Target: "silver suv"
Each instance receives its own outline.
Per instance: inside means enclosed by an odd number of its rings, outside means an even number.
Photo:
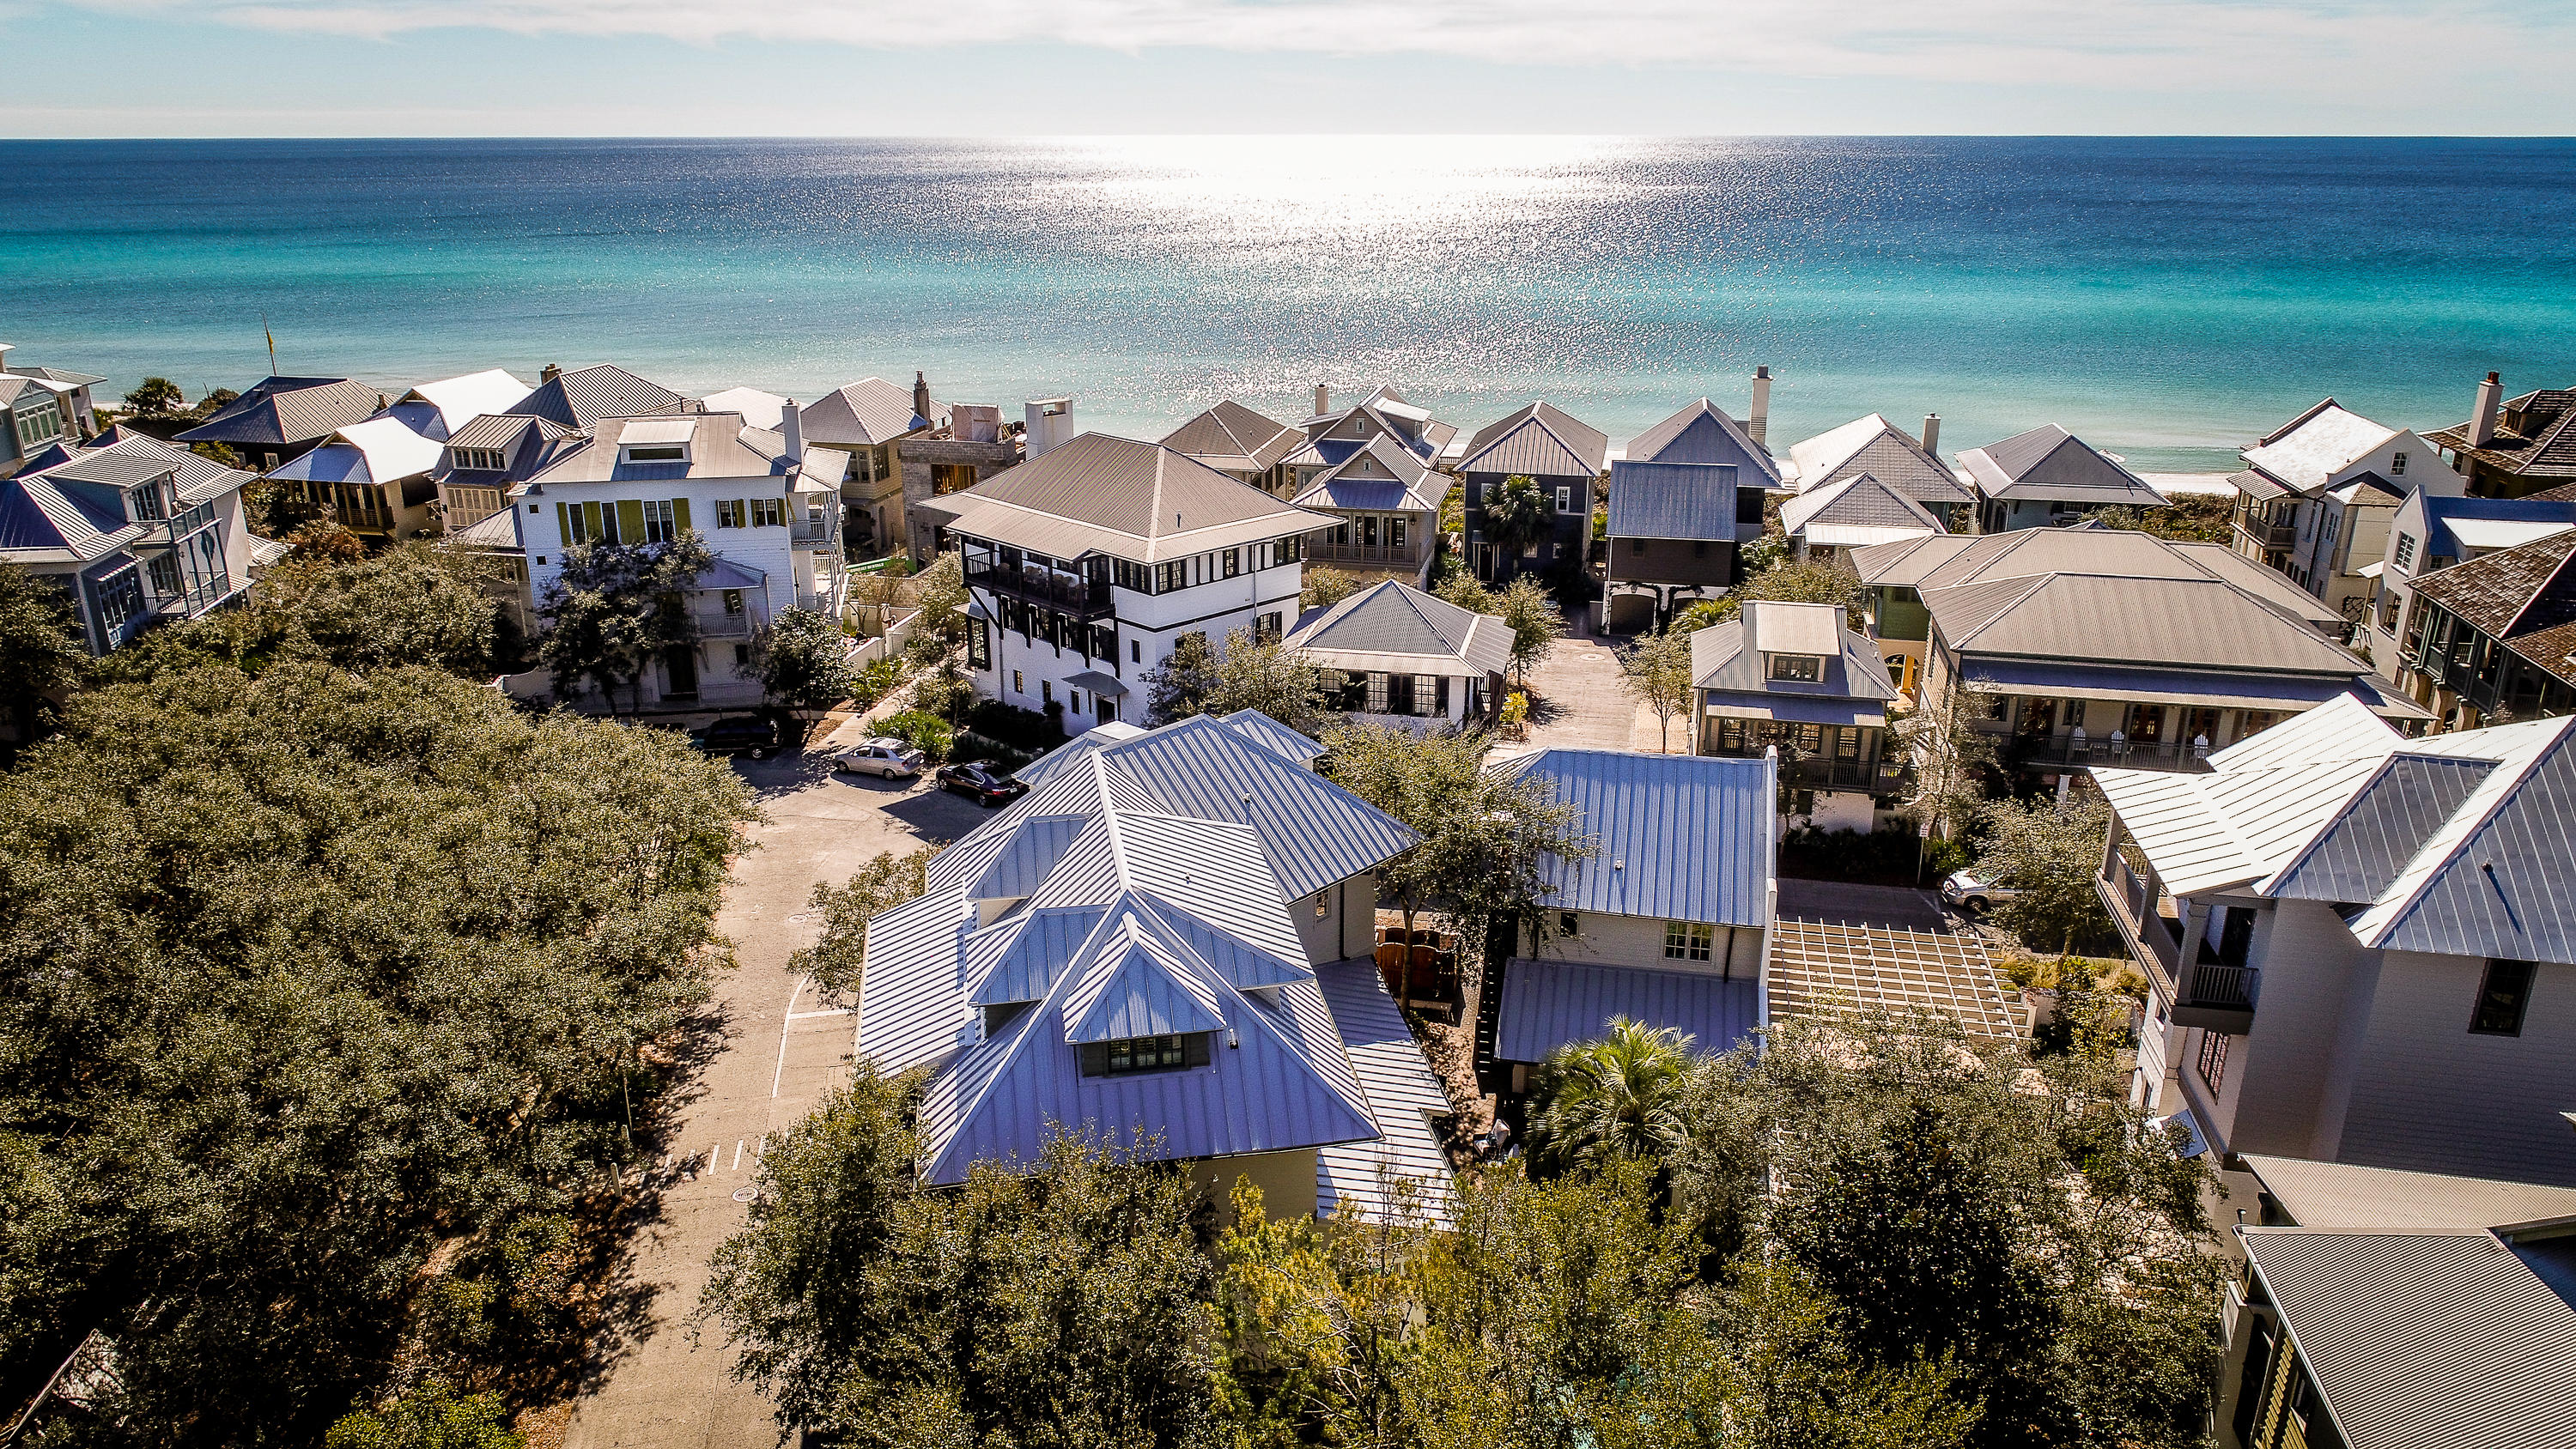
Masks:
[[[1952,874],[1944,880],[1940,889],[1940,896],[1944,903],[1970,919],[1985,916],[1994,905],[2014,899],[2020,894],[2017,889],[1987,881],[1972,872],[1963,871]]]

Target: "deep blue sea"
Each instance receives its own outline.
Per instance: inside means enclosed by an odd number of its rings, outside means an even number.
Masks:
[[[1004,404],[1066,392],[1091,426],[1149,437],[1222,395],[1293,420],[1319,380],[1344,390],[1382,379],[1467,428],[1544,395],[1621,439],[1703,393],[1741,414],[1753,365],[1774,367],[1773,446],[1875,410],[1908,426],[1938,410],[1950,451],[2054,420],[2152,470],[2228,467],[2235,448],[2328,393],[2391,425],[2436,426],[2465,416],[2477,377],[2499,368],[2510,390],[2576,382],[2576,142],[2495,140],[1327,138],[988,141],[296,141],[0,143],[0,334],[19,360],[107,373],[119,392],[147,373],[238,389],[265,372],[264,317],[284,371],[403,383],[484,367],[613,360],[692,394],[745,383],[802,397],[865,375],[928,373],[941,398]]]

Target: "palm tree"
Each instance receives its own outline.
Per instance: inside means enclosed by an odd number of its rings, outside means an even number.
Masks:
[[[1517,572],[1523,550],[1543,536],[1552,524],[1548,500],[1533,479],[1522,475],[1510,475],[1483,498],[1480,530],[1485,541],[1493,545],[1506,566],[1497,569],[1498,580]]]
[[[1541,1065],[1534,1086],[1527,1150],[1540,1172],[1596,1169],[1622,1159],[1659,1159],[1683,1144],[1688,1132],[1677,1101],[1691,1066],[1693,1039],[1674,1028],[1656,1029],[1624,1017],[1613,1019],[1604,1040],[1561,1047]]]

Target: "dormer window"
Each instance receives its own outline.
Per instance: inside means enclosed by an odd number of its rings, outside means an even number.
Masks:
[[[154,522],[166,520],[168,513],[161,483],[156,480],[128,490],[126,494],[130,518],[136,522]]]
[[[630,463],[683,462],[687,459],[686,447],[682,444],[628,444],[622,448],[622,461]]]
[[[1081,1069],[1084,1076],[1111,1076],[1177,1070],[1207,1065],[1210,1059],[1209,1033],[1191,1033],[1120,1039],[1084,1044],[1081,1048]]]
[[[663,464],[689,461],[689,445],[695,434],[695,421],[683,418],[641,419],[627,423],[619,434],[620,462],[624,464]]]
[[[1820,681],[1823,661],[1820,655],[1775,653],[1768,656],[1770,663],[1769,678],[1775,681],[1814,682]]]
[[[475,447],[460,447],[451,449],[452,467],[459,471],[502,471],[505,466],[504,455],[500,449]]]

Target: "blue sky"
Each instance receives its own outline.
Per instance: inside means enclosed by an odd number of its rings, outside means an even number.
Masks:
[[[2576,7],[2365,0],[2361,3],[2006,0],[1587,0],[940,0],[59,0],[0,0],[0,47],[14,62],[0,101],[0,134],[14,137],[440,135],[971,135],[1312,132],[1624,133],[2576,134],[2576,94],[2557,66],[2576,34]]]

